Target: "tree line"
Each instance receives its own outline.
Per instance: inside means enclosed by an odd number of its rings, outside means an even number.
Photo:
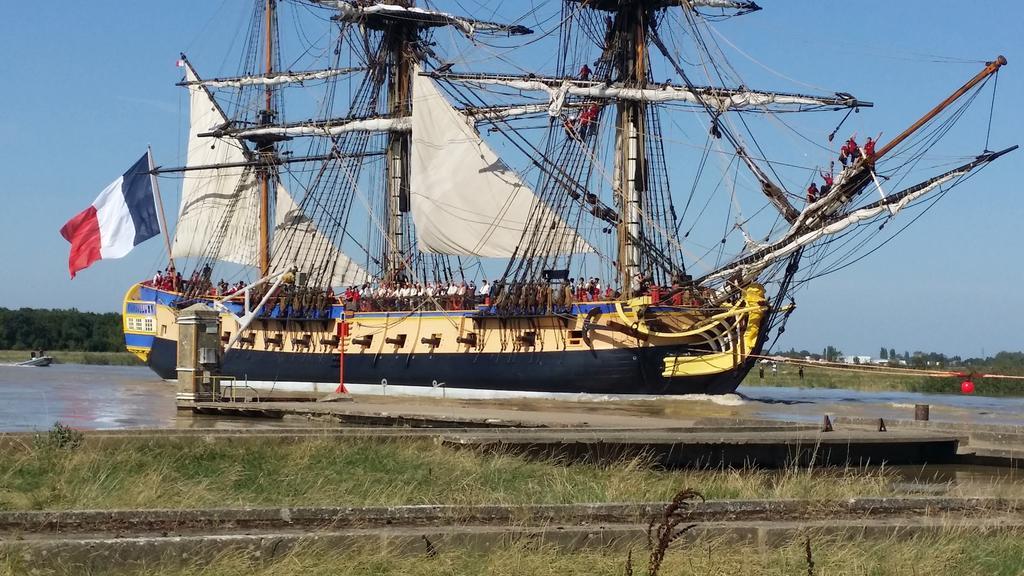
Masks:
[[[887,362],[890,367],[902,367],[922,369],[935,369],[935,368],[999,374],[1024,375],[1024,352],[1001,351],[993,356],[970,358],[965,358],[959,355],[949,356],[939,352],[907,351],[899,353],[893,348],[881,347],[879,359]],[[836,362],[844,356],[842,351],[830,345],[820,353],[815,353],[805,350],[797,350],[793,348],[780,354],[780,356],[798,359],[809,359]]]
[[[81,312],[75,309],[38,309],[24,308],[16,310],[0,308],[0,349],[25,350],[60,350],[98,352],[124,351],[121,313],[103,313]]]

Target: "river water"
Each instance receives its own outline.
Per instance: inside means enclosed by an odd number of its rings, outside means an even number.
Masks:
[[[288,426],[289,422],[226,418],[176,418],[175,385],[159,380],[148,368],[74,365],[54,365],[44,368],[0,366],[0,432],[46,430],[57,421],[79,429],[122,429],[139,428]],[[996,398],[977,396],[768,387],[743,387],[738,395],[699,400],[725,404],[735,409],[735,416],[793,421],[819,422],[823,414],[893,419],[913,418],[914,404],[930,404],[932,420],[970,423],[1024,425],[1024,398]],[[651,398],[650,402],[685,402],[678,398]],[[614,406],[617,411],[630,411],[629,404]],[[632,402],[639,414],[649,412],[650,404],[644,410]]]
[[[27,431],[48,429],[57,421],[69,426],[82,429],[109,429],[171,427],[175,425],[175,385],[161,381],[146,367],[95,366],[60,364],[42,368],[0,366],[0,431]]]

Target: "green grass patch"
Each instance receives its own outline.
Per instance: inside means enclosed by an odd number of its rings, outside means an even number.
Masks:
[[[73,351],[51,351],[47,350],[46,354],[53,357],[55,364],[75,364],[98,365],[127,366],[141,366],[145,364],[130,352],[95,352]],[[0,350],[0,363],[10,363],[19,362],[31,359],[31,351],[25,350]]]
[[[764,378],[760,378],[757,366],[752,370],[743,381],[742,386],[767,386],[858,390],[863,391],[891,391],[942,394],[960,394],[961,379],[956,377],[927,377],[914,374],[878,374],[865,371],[852,371],[840,369],[809,366],[804,368],[804,379],[799,378],[799,370],[797,366],[779,364],[778,374],[772,374],[770,369],[766,368]],[[974,380],[976,395],[999,396],[1024,396],[1024,382],[1020,381],[979,378]]]
[[[682,487],[693,487],[710,499],[807,498],[829,501],[858,496],[891,495],[895,474],[886,469],[760,471],[756,470],[669,471],[657,469],[638,459],[605,466],[530,460],[521,456],[450,449],[428,440],[343,438],[335,437],[302,440],[169,438],[157,439],[86,438],[80,445],[42,433],[35,441],[6,442],[0,446],[0,510],[236,507],[255,506],[322,506],[441,504],[530,504],[667,501]]]
[[[772,547],[743,546],[716,539],[700,539],[692,543],[677,542],[668,553],[661,568],[661,575],[750,575],[789,576],[807,574],[838,576],[891,576],[937,574],[948,576],[1014,576],[1024,572],[1024,541],[1021,534],[988,534],[952,529],[946,533],[932,536],[902,537],[880,541],[829,538],[810,535],[813,569],[809,570],[804,538]],[[272,560],[261,560],[248,553],[230,551],[184,568],[176,558],[142,567],[129,569],[106,566],[94,570],[87,566],[51,567],[27,566],[15,556],[0,557],[0,574],[77,575],[116,574],[122,576],[384,576],[394,575],[441,576],[515,575],[532,576],[619,576],[626,573],[626,554],[620,550],[565,552],[553,547],[510,543],[482,553],[441,550],[433,556],[411,554],[397,555],[385,546],[341,552],[323,547],[305,546]],[[634,550],[633,575],[647,575],[646,552],[641,548]]]

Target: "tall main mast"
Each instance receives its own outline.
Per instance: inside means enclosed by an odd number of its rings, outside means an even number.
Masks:
[[[427,9],[415,8],[415,0],[382,0],[375,2],[344,0],[310,0],[316,4],[336,8],[340,12],[334,19],[381,31],[387,87],[387,112],[384,117],[396,123],[410,118],[412,111],[412,87],[419,40],[421,31],[429,28],[452,26],[469,36],[476,34],[530,34],[531,30],[520,25],[489,22]],[[410,190],[411,136],[408,130],[390,129],[387,135],[385,174],[386,190],[384,223],[385,235],[381,257],[383,280],[391,282],[410,279],[408,271],[414,248],[413,228],[410,216]]]
[[[260,277],[267,277],[270,271],[270,200],[274,177],[269,167],[272,163],[274,152],[273,140],[265,139],[258,143],[257,150],[265,165],[257,170],[260,185],[259,220],[259,259]],[[265,40],[264,47],[265,57],[264,70],[266,77],[270,77],[274,70],[274,31],[276,0],[266,0],[265,13]],[[273,106],[273,87],[268,84],[265,88],[265,105],[261,115],[261,124],[268,125],[274,121],[275,113]]]
[[[642,101],[620,101],[617,105],[615,172],[614,183],[616,204],[621,218],[617,227],[619,284],[624,297],[631,298],[639,287],[638,278],[648,273],[641,266],[641,242],[644,234],[642,219],[644,191],[647,185],[646,128],[646,104]],[[615,52],[615,60],[619,81],[626,87],[643,89],[647,84],[647,49],[648,9],[644,2],[629,2],[619,6],[614,18],[610,41]]]
[[[410,206],[410,187],[409,182],[411,137],[409,133],[393,131],[388,133],[388,142],[386,150],[386,236],[383,248],[383,279],[390,282],[402,280],[407,277],[405,270],[412,247],[411,228],[408,221]],[[393,118],[411,116],[411,95],[413,68],[413,55],[412,44],[418,37],[419,27],[416,22],[394,19],[384,29],[384,43],[386,47],[388,60],[387,97],[388,114]],[[411,6],[415,3],[407,0],[386,0],[385,4]]]

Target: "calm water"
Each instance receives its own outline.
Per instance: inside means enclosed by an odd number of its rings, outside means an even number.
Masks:
[[[794,421],[820,421],[823,414],[831,414],[875,418],[898,419],[913,419],[915,403],[931,405],[930,420],[937,421],[979,424],[1024,425],[1024,397],[992,397],[958,394],[930,394],[907,392],[875,392],[829,389],[770,387],[741,387],[739,391],[757,417],[782,419]]]
[[[0,431],[20,431],[45,430],[58,421],[75,428],[90,429],[145,428],[174,426],[175,417],[174,386],[158,379],[148,368],[74,365],[54,365],[44,368],[33,368],[0,366]]]
[[[28,431],[49,429],[56,420],[79,429],[163,428],[171,427],[273,427],[298,425],[290,421],[219,418],[176,418],[174,385],[161,381],[146,368],[72,365],[54,365],[46,368],[28,368],[0,366],[0,431]],[[930,404],[932,420],[993,424],[1024,424],[1024,398],[993,398],[977,396],[764,387],[742,387],[741,398],[733,397],[738,416],[796,421],[820,421],[822,414],[841,415],[892,419],[913,417],[913,405],[919,403]],[[678,402],[680,399],[656,399],[652,402]],[[616,406],[616,410],[630,410],[629,404]]]

